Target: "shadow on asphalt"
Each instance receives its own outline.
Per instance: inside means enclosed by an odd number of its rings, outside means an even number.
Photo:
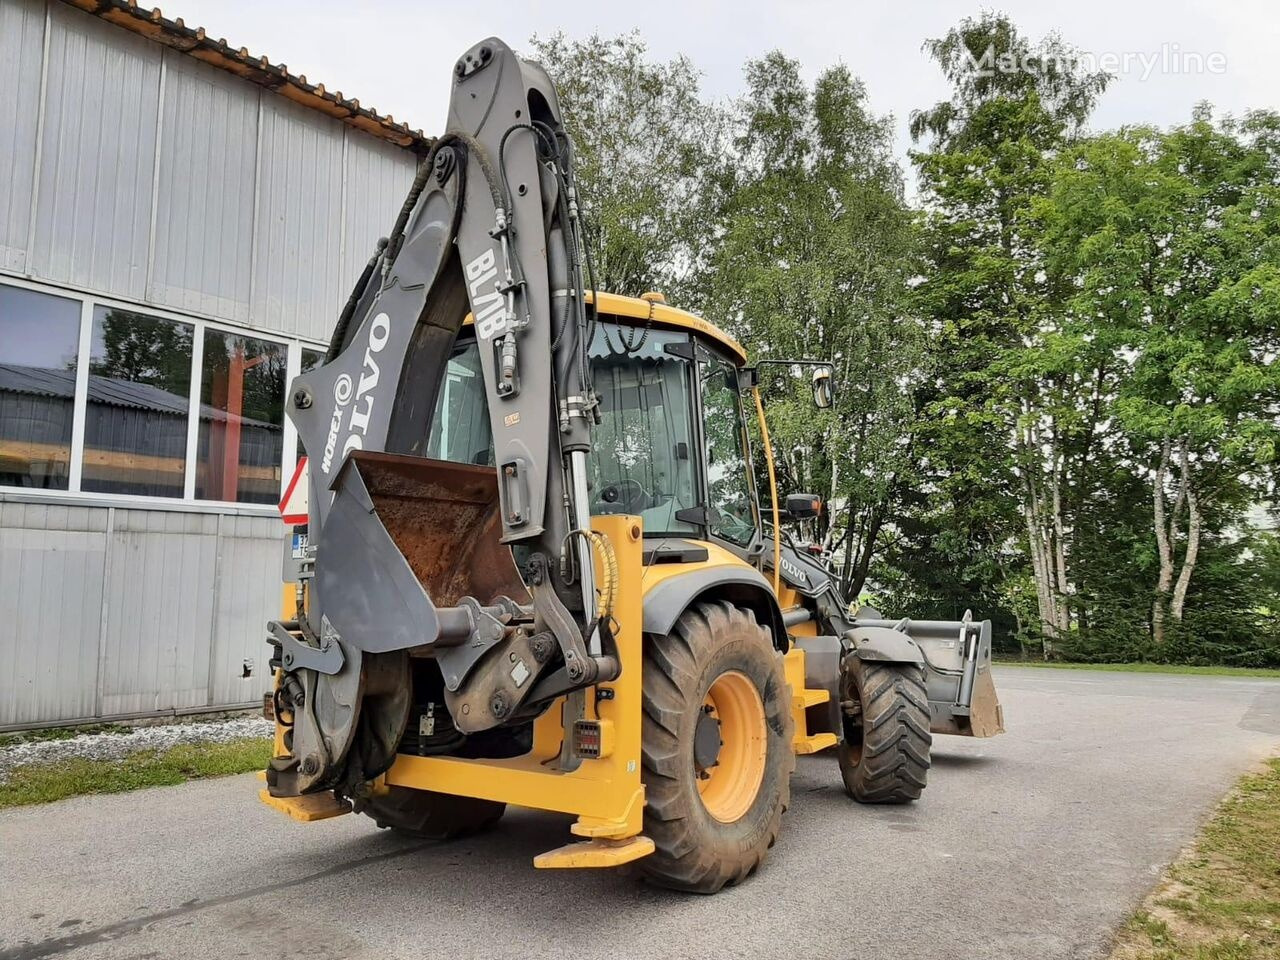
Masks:
[[[936,749],[931,752],[932,767],[980,767],[998,762],[997,757],[968,754],[939,753]]]

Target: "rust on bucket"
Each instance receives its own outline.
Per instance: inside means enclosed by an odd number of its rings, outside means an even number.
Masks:
[[[529,599],[508,547],[500,543],[499,499],[496,475],[491,467],[376,452],[353,453],[377,515],[436,607],[452,607],[467,595],[487,605],[502,595],[523,603]]]

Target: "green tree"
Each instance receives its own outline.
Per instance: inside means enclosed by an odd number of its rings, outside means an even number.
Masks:
[[[954,591],[999,600],[1001,581],[1027,562],[1032,569],[1040,632],[1051,640],[1069,629],[1071,476],[1086,468],[1092,454],[1089,398],[1101,373],[1079,363],[1082,334],[1063,323],[1062,304],[1067,292],[1041,261],[1032,204],[1047,191],[1055,156],[1078,132],[1109,77],[1081,69],[1073,51],[1054,36],[1033,44],[1003,15],[989,13],[967,20],[925,46],[953,87],[952,97],[911,117],[911,133],[928,148],[913,155],[920,178],[927,264],[915,303],[936,334],[938,375],[920,394],[923,421],[917,432],[924,476],[916,515],[904,524],[912,538],[895,559],[912,575],[930,579],[942,594]]]
[[[630,296],[658,288],[678,297],[699,264],[716,225],[707,214],[708,189],[725,158],[726,113],[700,96],[700,74],[687,57],[679,56],[665,63],[653,63],[638,32],[611,39],[593,35],[579,42],[559,33],[531,40],[534,54],[555,81],[562,109],[576,149],[577,172],[597,286]]]
[[[100,308],[96,332],[100,338],[100,347],[96,342],[90,370],[93,375],[155,386],[185,399],[190,386],[193,336],[193,326],[117,308]]]
[[[1072,315],[1106,338],[1117,375],[1106,401],[1116,448],[1148,487],[1155,562],[1151,624],[1154,643],[1164,642],[1167,617],[1182,621],[1205,535],[1217,537],[1270,489],[1277,440],[1276,404],[1280,397],[1280,373],[1276,367],[1280,321],[1280,165],[1274,148],[1280,117],[1268,113],[1215,125],[1203,106],[1188,125],[1165,132],[1139,127],[1093,138],[1061,157],[1051,191],[1041,207],[1044,232],[1041,241],[1053,270],[1073,280]]]
[[[840,560],[851,595],[860,593],[877,550],[882,549],[907,480],[913,418],[912,389],[925,370],[924,329],[906,311],[907,284],[914,271],[915,241],[912,217],[903,199],[902,174],[892,156],[892,121],[872,113],[863,85],[842,65],[823,71],[811,88],[801,79],[799,63],[775,52],[746,66],[747,93],[737,105],[734,165],[722,179],[718,237],[704,289],[706,314],[742,337],[757,359],[810,358],[834,361],[837,369],[835,403],[829,411],[815,411],[807,390],[797,390],[779,367],[762,367],[774,445],[792,483],[827,497],[831,524],[818,531]]]

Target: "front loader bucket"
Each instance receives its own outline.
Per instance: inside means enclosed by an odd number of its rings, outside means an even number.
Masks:
[[[433,643],[439,632],[437,609],[456,606],[464,595],[487,605],[502,595],[524,603],[528,597],[508,547],[501,544],[497,482],[493,468],[378,452],[353,452],[334,482],[334,499],[323,528],[316,559],[316,587],[320,608],[344,639],[365,652],[376,653]]]
[[[1002,708],[998,700],[990,669],[979,670],[975,685],[967,724],[962,729],[957,722],[956,729],[938,730],[938,732],[965,734],[977,737],[990,737],[1005,732]]]
[[[991,621],[898,621],[857,619],[854,627],[884,627],[903,630],[916,643],[925,660],[926,685],[931,715],[931,731],[935,733],[982,737],[991,737],[1004,732],[1003,715],[991,675]]]

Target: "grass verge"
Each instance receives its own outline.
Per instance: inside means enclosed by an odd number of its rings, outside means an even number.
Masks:
[[[1280,955],[1280,758],[1270,760],[1264,772],[1244,777],[1223,802],[1192,848],[1171,866],[1157,888],[1118,934],[1111,960],[1273,960]]]
[[[1201,666],[1147,663],[1088,663],[1033,660],[996,660],[997,665],[1023,667],[1164,674],[1273,678],[1280,678],[1280,668],[1247,668],[1224,666]]]
[[[15,767],[0,785],[0,808],[49,802],[83,794],[115,793],[153,786],[178,784],[189,780],[243,773],[265,768],[273,746],[269,739],[247,739],[223,743],[179,744],[162,751],[142,751],[118,760],[92,760],[77,758],[46,764],[37,763]]]

